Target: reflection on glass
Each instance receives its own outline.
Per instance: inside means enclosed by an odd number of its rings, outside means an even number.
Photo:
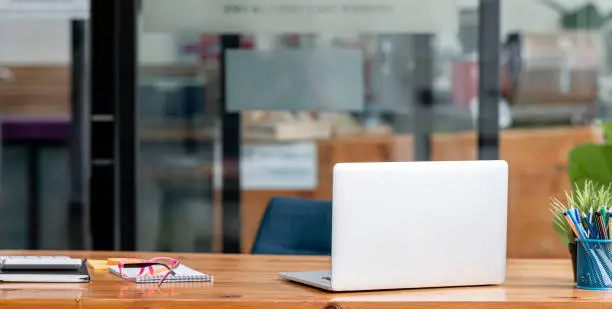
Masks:
[[[21,18],[17,16],[8,18],[0,16],[0,133],[2,140],[0,170],[2,174],[1,189],[2,200],[0,210],[0,247],[7,249],[67,249],[71,247],[80,247],[82,243],[75,242],[69,232],[74,227],[81,233],[82,218],[78,214],[70,218],[69,205],[71,201],[71,195],[80,197],[84,193],[70,183],[70,167],[69,138],[72,116],[70,110],[70,93],[71,89],[70,66],[71,29],[69,19]],[[80,37],[78,41],[87,41]],[[79,208],[76,212],[84,210]]]
[[[211,186],[213,151],[218,135],[218,57],[213,56],[219,52],[214,49],[218,42],[218,37],[189,33],[152,33],[140,32],[139,37],[140,48],[138,93],[139,165],[137,224],[137,249],[142,250],[201,252],[213,251],[213,227],[212,223],[213,193]],[[145,46],[155,46],[151,50]]]
[[[241,33],[242,46],[228,65],[239,82],[227,86],[234,92],[228,104],[239,102],[231,111],[241,113],[241,144],[240,179],[242,196],[240,218],[235,218],[241,229],[242,251],[249,252],[262,216],[271,197],[280,195],[319,199],[332,199],[332,164],[339,162],[364,161],[412,161],[416,152],[433,160],[470,160],[478,158],[478,119],[496,115],[479,113],[486,107],[479,103],[480,71],[478,1],[466,1],[457,12],[459,24],[458,31],[427,33],[338,33],[333,29],[318,33]],[[566,251],[552,243],[553,231],[545,231],[527,240],[520,233],[535,221],[549,222],[537,210],[550,196],[561,195],[569,186],[565,172],[568,152],[578,145],[599,140],[592,132],[592,123],[609,118],[612,97],[610,20],[598,24],[602,27],[583,27],[595,23],[568,23],[566,12],[558,12],[540,2],[502,0],[501,63],[492,64],[500,68],[499,131],[501,158],[508,160],[511,170],[510,208],[516,210],[509,218],[509,256],[562,257]],[[221,140],[219,103],[219,37],[202,28],[200,33],[141,33],[140,122],[139,249],[213,251],[220,249]],[[342,56],[343,52],[360,57]],[[597,10],[608,12],[612,7]]]

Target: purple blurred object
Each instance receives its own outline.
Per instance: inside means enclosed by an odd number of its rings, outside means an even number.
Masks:
[[[70,133],[70,119],[65,117],[49,118],[3,117],[0,117],[1,126],[1,130],[0,134],[3,141],[29,141],[36,140],[40,141],[57,142],[67,141]]]

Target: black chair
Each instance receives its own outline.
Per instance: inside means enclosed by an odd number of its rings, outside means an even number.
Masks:
[[[252,254],[289,255],[331,255],[332,206],[332,202],[299,198],[275,197],[270,200],[258,231],[252,250]]]

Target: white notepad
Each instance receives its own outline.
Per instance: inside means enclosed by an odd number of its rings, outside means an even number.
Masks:
[[[211,275],[202,273],[182,264],[174,268],[174,275],[170,275],[165,279],[164,283],[173,282],[213,282],[213,276]],[[157,276],[142,276],[135,278],[126,278],[126,280],[133,281],[137,283],[157,283],[164,275],[159,275]],[[118,266],[114,265],[109,267],[109,271],[115,275],[120,276]]]

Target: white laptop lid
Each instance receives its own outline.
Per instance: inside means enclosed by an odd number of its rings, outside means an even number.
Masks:
[[[506,161],[473,161],[439,162],[342,163],[335,165],[333,183],[332,278],[333,290],[360,290],[501,284],[505,277],[507,220],[508,167]]]

